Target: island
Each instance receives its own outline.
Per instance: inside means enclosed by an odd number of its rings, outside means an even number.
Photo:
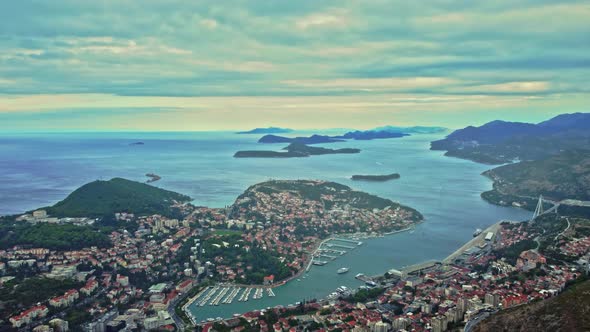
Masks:
[[[391,173],[393,174],[381,175],[354,175],[350,178],[353,180],[368,181],[383,182],[395,179],[399,179],[400,175],[397,173]]]
[[[286,133],[290,133],[294,131],[294,130],[289,128],[271,127],[267,127],[265,128],[257,128],[247,131],[236,132],[238,133],[236,134],[269,134]]]
[[[234,154],[234,158],[283,158],[306,157],[314,155],[337,154],[351,154],[358,153],[362,150],[354,148],[349,148],[333,149],[318,147],[311,147],[301,143],[292,143],[286,147],[282,149],[287,151],[285,152],[279,151],[257,150],[251,150],[239,151]]]
[[[145,176],[149,178],[146,182],[146,183],[150,183],[155,182],[161,179],[162,178],[158,175],[153,173],[147,173]]]
[[[138,142],[134,142],[129,144],[130,145],[143,145],[146,143],[139,141]]]
[[[341,142],[352,139],[353,140],[369,140],[378,139],[397,138],[410,135],[409,134],[392,131],[382,130],[379,131],[369,130],[367,131],[351,131],[339,136],[331,136],[314,134],[308,137],[287,137],[275,135],[265,135],[259,139],[258,143],[289,143],[293,142],[307,144],[315,144],[328,143]]]
[[[431,150],[444,150],[446,156],[457,157],[487,164],[500,164],[523,160],[537,160],[547,158],[560,153],[565,150],[574,149],[590,149],[590,113],[572,113],[559,115],[549,120],[537,124],[502,121],[498,120],[487,123],[479,127],[469,126],[463,129],[457,130],[450,134],[444,139],[431,142]]]
[[[313,144],[329,143],[338,142],[342,142],[345,140],[334,138],[329,136],[321,135],[312,135],[308,137],[286,137],[274,135],[265,135],[258,140],[258,143],[290,143]]]

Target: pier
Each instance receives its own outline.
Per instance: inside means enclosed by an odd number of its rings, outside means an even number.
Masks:
[[[339,241],[350,243],[357,245],[361,245],[362,243],[362,242],[355,240],[348,239],[344,238],[335,238],[332,240]]]
[[[351,250],[355,248],[355,247],[339,244],[329,243],[325,245],[329,247],[329,248],[336,247],[343,248]]]

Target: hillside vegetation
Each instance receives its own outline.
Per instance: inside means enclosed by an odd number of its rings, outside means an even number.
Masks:
[[[498,204],[502,201],[507,204],[515,201],[533,208],[533,203],[530,198],[541,196],[558,201],[565,199],[590,200],[590,151],[582,150],[572,150],[541,160],[520,162],[495,168],[483,173],[494,181],[493,190],[482,194],[483,198],[494,203]],[[521,203],[521,197],[526,198]]]
[[[175,202],[186,202],[190,200],[188,196],[162,189],[142,183],[119,178],[114,178],[108,181],[95,181],[82,186],[70,194],[67,198],[51,207],[47,208],[47,212],[53,216],[64,217],[98,217],[112,214],[118,212],[127,212],[142,215],[155,214],[170,215],[174,214],[171,207]]]
[[[563,293],[551,299],[543,301],[535,302],[505,310],[491,316],[480,323],[473,330],[473,332],[501,332],[505,331],[536,332],[546,331],[557,332],[567,332],[590,331],[590,281],[585,281],[572,286]]]

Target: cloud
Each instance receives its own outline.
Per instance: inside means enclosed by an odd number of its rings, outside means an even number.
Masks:
[[[330,0],[323,1],[305,0],[286,2],[256,0],[231,2],[171,0],[165,4],[158,0],[130,1],[105,0],[100,2],[63,0],[49,2],[23,1],[0,1],[0,110],[9,111],[44,109],[82,110],[100,104],[116,107],[149,107],[148,101],[156,101],[163,115],[178,99],[198,103],[224,97],[239,103],[223,105],[234,112],[256,113],[253,101],[243,105],[244,98],[252,98],[265,108],[278,99],[282,105],[301,106],[305,97],[318,102],[317,112],[329,112],[324,101],[339,98],[351,104],[330,104],[360,113],[386,110],[405,111],[418,120],[423,118],[420,114],[439,108],[449,112],[453,109],[476,113],[489,106],[476,102],[484,96],[487,102],[523,110],[535,103],[560,95],[560,111],[584,111],[590,96],[590,26],[587,22],[590,12],[590,5],[583,1],[504,0],[461,2],[437,0],[431,2]],[[108,104],[104,99],[110,98],[125,104]],[[268,111],[267,115],[281,119],[276,113]],[[311,111],[312,105],[305,104],[305,110]],[[128,98],[137,98],[131,106]],[[296,115],[298,108],[288,108]],[[224,108],[215,106],[218,113]]]
[[[345,27],[349,24],[348,20],[343,13],[336,14],[324,13],[319,13],[315,14],[311,14],[311,15],[299,18],[296,20],[295,24],[298,29],[303,30],[323,28],[341,28]]]
[[[216,20],[212,19],[203,19],[198,23],[208,29],[212,30],[217,28],[218,24],[218,23]]]

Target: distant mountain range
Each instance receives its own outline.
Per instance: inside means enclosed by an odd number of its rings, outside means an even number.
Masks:
[[[292,143],[294,142],[306,144],[316,144],[338,142],[351,139],[354,140],[367,140],[380,139],[397,138],[407,136],[411,133],[438,133],[446,130],[445,128],[439,127],[397,127],[387,126],[363,131],[359,130],[346,132],[346,134],[334,136],[320,135],[316,134],[306,137],[287,137],[275,135],[266,135],[259,139],[258,143]]]
[[[321,135],[312,135],[308,137],[288,137],[273,135],[265,135],[258,140],[258,143],[290,143],[313,144],[329,143],[336,142],[341,142],[345,140],[329,136]]]
[[[507,122],[498,120],[487,123],[479,127],[470,126],[453,132],[444,139],[431,142],[431,150],[447,150],[446,155],[472,160],[478,162],[492,164],[500,164],[520,160],[534,160],[548,157],[569,149],[590,148],[590,113],[576,113],[572,114],[563,114],[546,121],[537,124],[514,122]]]
[[[409,127],[388,126],[378,127],[371,131],[381,131],[394,132],[412,134],[431,134],[442,133],[448,130],[447,128],[443,127],[437,127],[417,126]]]
[[[264,128],[257,128],[247,131],[236,132],[238,133],[236,134],[271,134],[286,133],[290,133],[294,131],[293,129],[276,127],[268,127]]]

